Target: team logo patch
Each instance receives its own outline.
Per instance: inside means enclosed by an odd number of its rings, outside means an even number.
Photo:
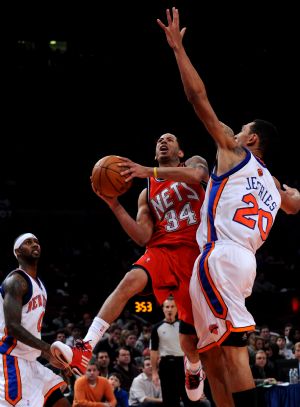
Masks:
[[[257,171],[259,176],[263,176],[263,172],[261,168],[258,168]]]
[[[146,262],[150,262],[151,260],[151,258],[149,256],[146,260]]]
[[[217,336],[218,332],[218,325],[216,324],[212,324],[210,325],[209,326],[209,330],[212,334],[216,334]]]

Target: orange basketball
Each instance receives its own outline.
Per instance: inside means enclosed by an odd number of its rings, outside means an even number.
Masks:
[[[102,158],[94,165],[92,172],[91,179],[92,187],[95,193],[105,196],[110,198],[119,196],[125,193],[132,185],[132,181],[125,182],[126,177],[121,176],[120,173],[121,172],[128,167],[119,167],[117,163],[122,163],[119,157],[115,155],[110,155]]]

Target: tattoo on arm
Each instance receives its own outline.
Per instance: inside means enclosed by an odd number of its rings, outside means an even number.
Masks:
[[[18,340],[22,342],[27,345],[40,350],[47,350],[49,346],[47,343],[42,341],[33,335],[21,325],[22,312],[23,302],[23,296],[27,293],[28,289],[28,285],[25,279],[21,276],[17,274],[13,274],[7,278],[4,284],[4,289],[5,293],[3,306],[4,312],[5,322],[8,332],[8,334],[14,336]]]

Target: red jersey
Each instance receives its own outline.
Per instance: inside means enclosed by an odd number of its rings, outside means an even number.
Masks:
[[[150,240],[147,245],[148,248],[160,246],[166,246],[185,245],[198,247],[196,240],[196,232],[200,222],[200,211],[204,198],[205,192],[202,184],[187,184],[183,182],[171,181],[152,177],[148,179],[148,202],[154,222],[154,232]]]

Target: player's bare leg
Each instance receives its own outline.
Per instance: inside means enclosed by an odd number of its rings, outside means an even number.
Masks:
[[[52,406],[53,407],[70,407],[71,405],[69,401],[64,397],[60,399],[55,402]]]
[[[135,295],[141,292],[146,286],[148,281],[148,277],[146,273],[143,269],[139,268],[135,268],[130,271],[126,273],[124,277],[116,288],[109,296],[104,303],[98,313],[97,317],[102,319],[110,324],[119,317],[125,306],[130,299]]]
[[[180,332],[180,342],[181,348],[191,363],[198,363],[199,361],[199,354],[197,349],[197,345],[198,339],[196,335],[191,335],[181,334]]]
[[[246,407],[250,406],[255,407],[257,404],[257,399],[256,388],[252,373],[250,368],[249,361],[249,357],[248,350],[246,346],[241,347],[233,346],[223,346],[223,350],[225,358],[226,366],[226,370],[230,378],[230,388],[233,396],[234,404],[237,407],[241,406]]]
[[[93,349],[108,328],[110,324],[118,318],[128,301],[135,295],[141,292],[146,286],[148,281],[148,277],[145,271],[141,268],[134,268],[126,273],[122,280],[115,289],[104,302],[88,331],[83,341],[88,341]]]
[[[200,357],[210,386],[212,395],[215,403],[217,407],[234,407],[234,402],[233,400],[229,377],[229,372],[226,366],[227,366],[225,356],[223,351],[223,347],[216,346],[211,349],[205,352],[201,353]],[[232,375],[236,375],[235,371]]]
[[[140,268],[135,268],[126,273],[126,274],[122,280],[116,288],[110,295],[103,304],[88,331],[83,341],[78,341],[72,349],[72,360],[70,360],[70,349],[68,346],[56,341],[51,345],[53,353],[61,353],[61,357],[67,360],[73,372],[74,372],[80,375],[85,373],[88,362],[92,356],[92,351],[110,325],[121,313],[129,299],[143,290],[146,286],[148,281],[148,277],[145,271]]]

